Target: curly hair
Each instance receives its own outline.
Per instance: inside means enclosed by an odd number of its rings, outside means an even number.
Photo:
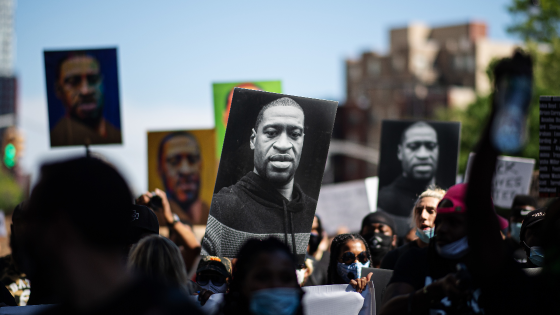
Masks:
[[[232,274],[232,280],[229,288],[229,292],[225,295],[225,302],[223,305],[223,313],[227,315],[234,314],[249,314],[249,302],[248,298],[243,296],[242,292],[245,285],[246,279],[249,272],[254,266],[258,255],[265,253],[281,252],[285,254],[289,257],[294,269],[294,276],[296,271],[297,262],[296,258],[286,244],[274,237],[270,237],[264,240],[250,239],[240,248],[237,261],[234,266]],[[297,315],[302,315],[303,311],[301,303]],[[300,295],[303,296],[303,290]]]
[[[327,284],[340,284],[345,283],[342,279],[337,272],[338,257],[341,249],[348,241],[352,240],[356,240],[361,241],[364,245],[367,257],[370,262],[371,260],[371,256],[369,248],[365,239],[359,234],[355,233],[356,234],[342,234],[338,235],[332,240],[331,249],[331,254],[329,259],[329,263],[327,277]]]

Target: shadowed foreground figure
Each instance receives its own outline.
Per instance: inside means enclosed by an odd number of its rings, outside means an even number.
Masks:
[[[61,303],[46,311],[46,314],[199,314],[198,310],[179,289],[149,280],[136,278],[127,272],[122,250],[128,245],[128,228],[130,224],[130,210],[133,198],[128,186],[120,174],[111,166],[95,158],[79,158],[45,165],[41,169],[40,178],[30,197],[29,207],[25,214],[28,225],[23,240],[24,257],[23,268],[35,286],[49,291],[50,296],[46,303]]]

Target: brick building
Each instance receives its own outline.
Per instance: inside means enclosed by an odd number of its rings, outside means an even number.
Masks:
[[[416,22],[404,28],[390,29],[390,47],[387,55],[381,55],[375,52],[365,52],[357,60],[346,60],[346,76],[347,98],[346,103],[339,108],[335,125],[335,137],[350,142],[364,145],[375,150],[379,149],[382,119],[434,119],[438,108],[464,107],[474,100],[477,93],[483,95],[490,92],[491,86],[486,73],[487,66],[492,59],[511,55],[515,46],[509,43],[494,42],[487,38],[487,25],[482,22],[470,22],[465,24],[433,28]],[[378,165],[348,156],[332,156],[335,167],[334,173],[335,181],[347,181],[376,175]]]

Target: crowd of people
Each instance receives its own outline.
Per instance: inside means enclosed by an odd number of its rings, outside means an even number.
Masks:
[[[394,218],[381,210],[363,217],[360,232],[327,236],[318,215],[314,217],[304,264],[300,263],[293,250],[282,240],[272,237],[262,240],[250,239],[242,245],[236,258],[201,255],[201,245],[188,222],[183,222],[173,211],[165,192],[159,189],[134,198],[128,185],[114,166],[96,157],[82,157],[44,165],[29,199],[17,206],[13,213],[10,239],[11,255],[0,258],[0,306],[31,305],[49,305],[41,310],[43,314],[204,314],[209,311],[203,307],[211,300],[217,305],[212,314],[276,314],[287,315],[304,314],[304,287],[323,285],[348,285],[355,292],[365,294],[376,269],[392,270],[392,275],[385,287],[374,289],[383,291],[383,298],[377,301],[380,314],[509,314],[558,313],[560,285],[560,201],[553,200],[547,207],[538,208],[536,199],[523,195],[515,196],[508,219],[497,215],[491,197],[493,173],[499,153],[491,143],[490,130],[494,117],[493,113],[478,146],[469,182],[455,185],[446,191],[433,185],[417,196],[410,211],[409,233],[399,238]],[[165,236],[160,235],[161,226],[167,226],[169,233]]]

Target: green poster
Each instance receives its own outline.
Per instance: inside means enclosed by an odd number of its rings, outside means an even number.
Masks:
[[[261,81],[249,82],[220,83],[214,83],[213,86],[214,111],[215,117],[216,143],[216,155],[218,160],[221,157],[222,147],[225,135],[228,117],[234,88],[237,87],[249,89],[267,91],[277,93],[282,93],[281,81]]]

